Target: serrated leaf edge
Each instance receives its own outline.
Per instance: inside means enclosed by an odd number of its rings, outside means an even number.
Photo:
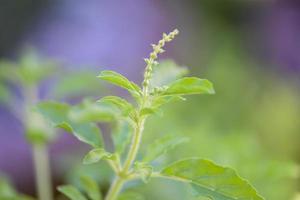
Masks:
[[[248,186],[254,190],[257,196],[258,197],[262,199],[260,200],[265,200],[262,196],[258,194],[257,190],[245,179],[238,175],[238,173],[233,169],[229,167],[216,164],[212,161],[208,159],[204,159],[196,157],[191,157],[193,158],[187,158],[180,160],[174,162],[170,164],[163,169],[158,173],[153,173],[153,177],[164,178],[183,182],[192,184],[197,185],[201,187],[205,188],[211,191],[211,192],[215,192],[217,191],[213,189],[198,183],[196,183],[192,180],[187,179],[176,176],[167,176],[161,173],[163,170],[177,163],[188,160],[198,160],[200,159],[204,161],[209,162],[219,167],[223,167],[222,168],[231,170],[236,177],[240,179]],[[223,195],[228,198],[233,198],[231,197],[226,195],[228,194],[219,193],[222,195]]]

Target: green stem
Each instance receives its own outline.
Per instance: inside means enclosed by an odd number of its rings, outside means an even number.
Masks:
[[[38,195],[38,199],[41,200],[53,200],[52,186],[51,175],[50,165],[48,152],[47,149],[47,145],[46,143],[42,144],[37,144],[31,143],[32,153],[35,171],[36,188]],[[24,104],[24,114],[22,117],[22,122],[26,128],[28,125],[28,123],[32,123],[29,118],[33,116],[31,113],[31,107],[38,102],[38,91],[36,87],[34,86],[30,86],[32,87],[23,88]]]
[[[33,157],[34,164],[35,168],[35,173],[36,183],[38,194],[38,199],[41,200],[51,200],[53,199],[52,194],[51,178],[49,164],[49,159],[47,149],[44,145],[32,145]]]
[[[116,177],[116,178],[112,184],[109,191],[106,196],[105,200],[115,200],[117,197],[122,188],[122,187],[125,182],[125,180],[120,177]]]
[[[105,199],[106,200],[115,200],[120,192],[124,184],[128,181],[127,177],[131,167],[136,158],[136,156],[138,152],[141,141],[143,129],[144,129],[144,125],[145,119],[143,119],[139,122],[138,122],[133,136],[131,145],[128,153],[127,158],[124,163],[124,166],[121,172],[120,172],[111,186]]]
[[[130,149],[128,153],[127,159],[125,161],[123,169],[123,173],[126,172],[126,174],[134,161],[138,152],[138,150],[140,146],[142,135],[142,131],[143,133],[145,119],[142,119],[141,122],[138,123],[136,128],[135,133],[133,136],[131,145]]]

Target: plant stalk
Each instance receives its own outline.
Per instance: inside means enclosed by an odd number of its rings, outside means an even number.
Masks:
[[[48,152],[47,145],[46,143],[38,144],[31,143],[31,145],[33,160],[35,171],[36,188],[38,195],[38,199],[41,200],[53,200],[52,186],[51,173],[49,157]],[[28,126],[28,120],[30,121],[29,117],[32,117],[31,113],[30,115],[31,110],[31,106],[32,106],[37,103],[38,99],[38,91],[36,87],[34,86],[30,86],[32,87],[23,88],[24,104],[24,114],[22,117],[22,122],[26,128],[27,124]]]
[[[125,161],[123,169],[123,172],[128,172],[128,171],[133,163],[135,159],[139,149],[142,137],[142,131],[143,133],[145,119],[142,119],[137,125],[135,133],[132,139],[132,141],[129,152],[128,153],[127,159]]]
[[[38,193],[38,199],[41,200],[51,200],[53,199],[52,194],[52,190],[50,170],[49,163],[49,158],[48,154],[47,149],[44,145],[32,145],[33,157],[34,164],[35,168],[35,175],[36,185]]]
[[[127,159],[125,160],[123,168],[114,181],[109,190],[105,199],[106,200],[116,200],[116,199],[122,188],[124,184],[125,182],[126,184],[128,174],[132,165],[136,158],[140,145],[142,137],[142,131],[143,133],[145,119],[141,119],[137,124],[134,135],[133,136],[131,144],[129,151],[127,155]]]
[[[112,184],[109,191],[106,196],[105,200],[115,200],[117,197],[122,188],[123,184],[124,186],[125,181],[124,179],[118,176],[117,176],[113,183]]]

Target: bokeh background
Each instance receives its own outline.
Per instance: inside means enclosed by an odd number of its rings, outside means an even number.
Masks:
[[[191,138],[189,144],[180,146],[165,159],[169,161],[183,157],[200,156],[236,168],[240,175],[248,179],[266,199],[279,200],[295,200],[300,190],[299,170],[300,154],[300,2],[296,0],[195,0],[188,1],[172,0],[135,0],[117,1],[95,0],[86,1],[74,0],[34,1],[2,0],[0,4],[0,57],[4,59],[17,60],[24,48],[29,46],[45,59],[52,59],[58,62],[60,67],[73,72],[95,72],[95,77],[100,70],[107,69],[115,70],[138,82],[141,81],[144,68],[143,58],[147,56],[151,50],[150,44],[156,42],[161,36],[162,32],[168,32],[178,27],[180,34],[168,47],[162,58],[173,58],[178,64],[189,67],[190,74],[211,80],[215,84],[216,95],[210,96],[189,97],[187,102],[177,103],[166,107],[163,118],[153,117],[146,126],[145,142],[151,141],[165,133],[180,134]],[[30,149],[24,137],[22,124],[4,103],[0,107],[0,171],[10,178],[19,191],[35,196],[33,167]],[[72,137],[62,133],[51,145],[51,157],[54,185],[71,182],[77,174],[86,171],[93,174],[98,169],[83,169],[80,163],[87,147],[75,141]],[[146,199],[189,199],[186,195],[188,189],[174,183],[153,180],[146,186],[140,186],[136,189],[148,195]],[[114,88],[108,88],[95,78],[89,85],[102,97],[109,90],[126,96],[127,94]],[[41,99],[62,99],[61,97],[48,95],[50,86],[56,79],[51,80],[40,87]],[[107,186],[107,176],[104,172],[99,177],[102,185]],[[14,105],[15,109],[19,109],[20,104],[16,101]],[[72,98],[66,99],[72,102]]]

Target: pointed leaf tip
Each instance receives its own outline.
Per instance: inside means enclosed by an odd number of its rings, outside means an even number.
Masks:
[[[118,86],[128,90],[131,91],[133,91],[140,92],[140,88],[134,83],[130,81],[124,76],[116,72],[108,70],[107,70],[100,72],[100,73],[97,77],[110,83]]]
[[[195,191],[197,195],[210,198],[214,200],[235,200],[239,199],[264,200],[251,185],[245,180],[239,177],[234,170],[230,168],[217,165],[210,161],[202,159],[196,158],[192,158],[175,162],[167,167],[161,171],[161,174],[167,178],[178,180],[191,184]]]
[[[187,77],[179,79],[168,85],[168,88],[164,91],[163,95],[183,95],[202,94],[214,94],[215,92],[213,86],[213,84],[209,81],[205,79],[201,79],[196,77]]]

